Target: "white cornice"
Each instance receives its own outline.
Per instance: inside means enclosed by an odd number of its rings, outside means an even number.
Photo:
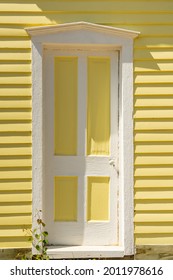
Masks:
[[[132,39],[137,37],[140,33],[140,32],[123,29],[107,26],[96,24],[91,23],[87,22],[74,22],[72,23],[66,23],[57,25],[47,26],[35,27],[31,28],[27,28],[25,29],[31,37],[32,36],[37,36],[42,35],[55,34],[59,32],[73,31],[78,30],[87,30],[105,33],[109,34],[113,34],[116,36],[132,38]]]

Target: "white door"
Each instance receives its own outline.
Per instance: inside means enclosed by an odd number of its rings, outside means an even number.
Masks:
[[[118,242],[118,175],[117,171],[118,157],[118,51],[58,50],[47,50],[44,50],[44,126],[44,168],[45,172],[44,185],[44,218],[49,234],[49,243],[56,245],[116,245]]]

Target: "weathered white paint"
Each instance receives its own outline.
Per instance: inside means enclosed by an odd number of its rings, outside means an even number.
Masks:
[[[43,48],[55,45],[61,47],[65,45],[69,47],[76,47],[76,45],[86,47],[99,47],[116,49],[120,49],[119,106],[119,166],[119,208],[120,214],[119,229],[119,244],[123,249],[123,255],[130,255],[134,253],[133,232],[133,122],[132,118],[133,104],[133,39],[138,36],[139,32],[130,31],[82,22],[82,23],[65,24],[56,26],[35,28],[26,29],[32,37],[32,54],[33,84],[33,228],[36,222],[35,216],[37,209],[42,209],[44,195],[43,191],[44,175],[44,162],[43,158],[44,144],[42,140],[43,132],[43,94],[42,67],[43,55],[42,57]],[[78,258],[84,255],[79,253]]]
[[[49,246],[47,252],[51,259],[62,259],[67,258],[71,259],[80,258],[120,258],[124,256],[124,247],[116,246],[63,246],[65,247],[57,246],[52,246],[54,247]]]
[[[118,224],[119,216],[117,207],[118,195],[118,174],[117,170],[118,158],[118,51],[100,51],[98,47],[97,52],[91,51],[74,51],[48,50],[44,51],[44,71],[43,75],[44,79],[45,99],[44,113],[45,133],[45,152],[45,195],[46,199],[44,207],[45,208],[44,215],[46,224],[49,231],[49,240],[51,244],[74,245],[107,245],[118,244]],[[60,56],[73,56],[78,57],[78,63],[79,67],[78,76],[78,140],[78,152],[76,156],[60,156],[54,155],[54,66],[54,58]],[[86,130],[87,100],[87,56],[110,57],[111,69],[110,77],[111,83],[110,87],[111,113],[111,124],[110,155],[106,156],[101,155],[97,156],[86,156],[86,141],[87,143]],[[78,219],[74,222],[62,222],[54,221],[53,212],[54,214],[54,194],[53,190],[55,176],[78,176]],[[89,222],[86,220],[87,214],[87,176],[108,176],[110,179],[110,197],[109,201],[110,207],[110,216],[108,221],[95,221]]]

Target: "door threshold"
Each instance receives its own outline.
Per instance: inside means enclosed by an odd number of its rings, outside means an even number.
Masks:
[[[123,258],[124,256],[124,248],[119,246],[71,246],[67,245],[69,246],[48,246],[47,251],[48,256],[52,259],[70,259],[97,258]]]

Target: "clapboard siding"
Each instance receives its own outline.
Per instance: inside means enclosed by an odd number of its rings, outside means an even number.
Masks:
[[[135,243],[138,245],[156,245],[160,244],[164,245],[173,243],[173,163],[172,159],[173,151],[173,129],[172,125],[173,117],[172,113],[173,105],[173,44],[172,19],[168,24],[166,20],[163,20],[162,27],[158,24],[146,25],[145,30],[140,29],[142,33],[139,39],[135,41],[134,58],[134,135],[135,153],[134,162],[135,166],[134,171],[135,205]],[[158,1],[157,6],[163,1]]]
[[[9,15],[2,15],[3,8],[7,7],[7,12],[15,13],[15,9],[12,3],[0,3],[0,17],[8,19],[0,27],[0,248],[21,247],[29,247],[32,245],[28,241],[28,235],[30,235],[30,231],[27,233],[23,230],[31,227],[32,197],[31,187],[32,174],[31,170],[32,166],[31,157],[32,153],[31,144],[31,136],[32,128],[31,123],[32,119],[31,106],[31,44],[30,40],[23,26],[7,24]],[[18,7],[26,6],[21,3]]]
[[[0,65],[0,73],[4,74],[7,73],[24,73],[28,74],[31,73],[31,67],[30,63],[25,62],[23,63],[18,61],[15,63],[9,63],[1,62]]]
[[[138,97],[136,98],[135,96],[134,101],[134,105],[135,109],[147,108],[151,108],[155,109],[158,108],[158,109],[162,108],[166,108],[170,109],[170,106],[172,109],[173,103],[173,99],[171,95],[167,96],[166,92],[164,97],[164,95],[162,96],[158,95],[160,96],[142,96],[142,94]],[[152,94],[152,88],[151,86],[150,91]]]
[[[172,142],[173,140],[173,135],[171,131],[167,132],[169,131],[163,132],[164,131],[160,132],[156,131],[154,133],[150,131],[151,132],[144,131],[146,132],[142,132],[138,133],[139,132],[134,133],[134,139],[136,143],[137,146],[137,143],[145,142],[149,142],[151,143],[155,142],[155,144],[159,142]]]
[[[76,13],[76,12],[71,13],[63,12],[65,13],[60,12],[56,12],[50,13],[45,12],[40,14],[30,13],[26,13],[24,14],[16,12],[15,14],[11,13],[0,13],[0,24],[11,24],[28,25],[32,25],[49,24],[52,22],[62,23],[65,22],[74,22],[75,20],[82,21],[90,21],[94,23],[104,24],[111,25],[117,25],[117,24],[125,26],[126,25],[145,25],[146,21],[148,25],[159,24],[161,29],[156,31],[159,33],[155,35],[160,35],[166,26],[162,26],[162,22],[165,21],[165,24],[173,23],[172,13],[166,12],[166,18],[164,12],[162,15],[161,13],[155,14],[156,13],[151,14],[147,13],[143,14],[134,13],[112,12],[92,13],[94,12],[80,12]],[[153,32],[154,28],[153,29],[149,32]]]
[[[148,155],[144,156],[145,155],[138,155],[138,153],[135,157],[134,164],[135,162],[135,166],[148,166],[146,165],[154,166],[158,166],[156,165],[163,166],[161,165],[166,166],[168,166],[173,164],[173,155],[170,155],[172,154],[166,156],[156,155],[154,156],[153,154],[152,156]]]
[[[141,0],[137,1],[127,0],[120,1],[116,0],[75,1],[71,0],[32,0],[28,1],[22,0],[14,1],[4,0],[0,5],[0,247],[27,247],[31,245],[22,229],[31,227],[31,182],[32,178],[31,169],[31,135],[32,131],[31,122],[32,118],[31,107],[32,82],[31,77],[31,44],[30,39],[24,28],[32,26],[42,26],[74,21],[86,21],[139,31],[142,33],[134,44],[134,135],[135,168],[134,173],[135,185],[135,245],[160,244],[173,244],[173,124],[173,78],[173,0]]]
[[[22,0],[16,3],[12,3],[10,7],[3,3],[0,4],[0,8],[1,12],[29,12],[40,13],[44,10],[45,11],[53,12],[57,11],[62,12],[74,12],[79,11],[79,12],[83,11],[87,12],[88,11],[92,12],[97,13],[101,11],[104,12],[104,11],[115,12],[121,11],[129,13],[134,12],[146,13],[147,11],[151,13],[164,12],[169,12],[173,9],[173,5],[171,1],[150,1],[150,5],[148,5],[148,1],[116,1],[118,0],[112,1],[107,1],[103,0],[91,1],[93,0],[87,1],[66,1],[59,0],[55,1],[28,1],[31,2],[22,6],[18,3],[23,3]],[[130,2],[130,5],[124,5],[124,2]],[[156,6],[155,2],[159,2],[159,5]],[[99,1],[99,6],[98,4]],[[50,3],[51,2],[51,6]]]
[[[0,47],[0,49],[4,49],[8,48],[15,49],[30,49],[31,47],[31,43],[29,39],[27,38],[21,38],[23,39],[16,37],[12,38],[6,37],[1,36]]]
[[[31,180],[26,178],[24,179],[11,180],[1,180],[0,185],[0,191],[7,191],[5,190],[12,191],[19,191],[24,190],[25,192],[25,190],[29,191],[27,190],[32,190],[32,187]],[[25,204],[25,201],[24,202]]]
[[[31,167],[32,165],[31,158],[27,157],[29,158],[24,157],[26,158],[19,157],[19,156],[15,158],[3,158],[1,159],[0,157],[0,168],[3,167],[23,167],[23,166],[27,167]]]
[[[135,85],[134,88],[135,97],[139,97],[137,99],[141,97],[139,96],[147,96],[148,99],[149,97],[150,96],[155,98],[153,99],[156,99],[163,95],[163,101],[165,96],[166,99],[169,95],[170,96],[170,100],[173,93],[173,87],[170,85],[158,85],[160,86],[154,85],[148,85],[150,84],[145,85],[139,84],[141,85]]]

